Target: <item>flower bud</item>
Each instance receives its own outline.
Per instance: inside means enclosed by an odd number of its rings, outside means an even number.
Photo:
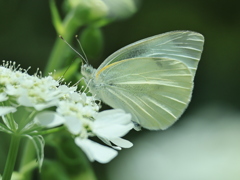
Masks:
[[[104,2],[100,0],[68,0],[67,3],[68,1],[67,7],[68,5],[68,10],[73,12],[75,15],[74,17],[78,20],[83,22],[84,23],[88,23],[99,19],[107,16],[108,12],[108,8]]]

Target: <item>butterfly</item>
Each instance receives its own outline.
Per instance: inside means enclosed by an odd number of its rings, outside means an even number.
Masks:
[[[203,50],[204,38],[201,34],[190,31],[172,31],[137,41],[120,49],[111,55],[96,69],[88,64],[82,64],[81,71],[85,81],[89,88],[91,93],[94,94],[105,103],[114,108],[119,108],[124,110],[132,115],[132,121],[137,124],[147,129],[154,130],[163,130],[167,128],[177,121],[189,104],[192,95],[193,87],[193,82],[200,58]]]

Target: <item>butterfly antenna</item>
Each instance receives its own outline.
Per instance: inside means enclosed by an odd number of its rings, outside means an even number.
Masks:
[[[88,64],[88,61],[77,51],[64,39],[60,34],[59,37],[60,38],[73,50],[73,51],[80,56],[81,59],[87,64]],[[84,55],[85,57],[85,54]]]
[[[80,47],[81,51],[82,51],[84,56],[86,60],[87,65],[88,63],[89,62],[87,57],[84,51],[80,42],[78,38],[78,35],[75,35],[75,37]]]

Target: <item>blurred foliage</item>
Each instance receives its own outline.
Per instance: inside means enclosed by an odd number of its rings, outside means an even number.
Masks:
[[[133,42],[150,36],[173,30],[192,30],[203,34],[206,40],[203,53],[195,79],[195,86],[192,101],[184,116],[190,114],[195,110],[212,102],[225,104],[226,106],[230,105],[236,109],[240,109],[240,96],[238,95],[240,91],[240,84],[238,79],[240,75],[239,66],[240,68],[240,45],[239,41],[240,37],[240,12],[238,9],[240,2],[236,0],[213,0],[205,1],[197,0],[193,1],[189,0],[180,1],[176,0],[153,0],[149,1],[142,1],[140,8],[133,17],[112,23],[103,27],[101,32],[91,27],[83,27],[79,33],[83,33],[81,40],[88,55],[91,52],[85,43],[89,38],[89,42],[95,46],[101,43],[104,48],[101,53],[93,51],[93,54],[89,55],[92,65],[96,67],[108,56],[120,48]],[[32,67],[29,73],[34,73],[39,66],[42,71],[46,64],[57,36],[51,20],[51,15],[48,1],[33,1],[27,0],[23,1],[15,0],[8,1],[0,0],[0,59],[11,60],[21,64],[23,68]],[[105,165],[94,163],[95,168],[99,179],[106,179],[104,169]],[[6,136],[1,133],[0,138],[1,146],[8,148]],[[0,161],[4,163],[7,149],[1,148]],[[88,36],[88,31],[93,31],[99,38],[95,39],[94,36]],[[186,119],[182,118],[175,126],[181,126]],[[139,136],[134,131],[128,136],[130,137]],[[57,1],[57,7],[61,8],[62,1]],[[75,48],[79,49],[78,43],[73,43]],[[0,162],[0,172],[3,170],[3,166]],[[61,11],[60,16],[64,16],[64,11]],[[66,44],[66,51],[70,52]],[[99,53],[101,57],[93,55]],[[76,57],[76,55],[72,55],[71,57]],[[143,133],[149,133],[144,130]],[[75,63],[73,68],[76,69]]]
[[[80,41],[85,52],[88,56],[89,59],[95,59],[102,53],[103,49],[103,37],[102,33],[100,29],[93,26],[91,26],[84,29],[81,35],[81,37]]]
[[[94,172],[92,172],[91,164],[85,155],[81,150],[74,142],[73,138],[69,136],[68,132],[59,132],[61,133],[54,134],[47,136],[45,140],[48,145],[45,150],[45,157],[43,167],[41,175],[40,173],[41,180],[52,179],[67,180],[69,179],[74,180],[78,180],[82,179],[87,180],[96,180],[94,176]]]
[[[143,38],[168,31],[184,29],[196,31],[202,33],[205,37],[206,41],[202,58],[200,63],[195,82],[195,90],[192,104],[196,105],[202,101],[206,102],[210,100],[221,101],[228,103],[233,103],[239,107],[239,97],[236,93],[240,91],[240,86],[236,79],[239,74],[238,68],[240,64],[239,58],[240,56],[239,47],[240,31],[240,23],[239,19],[240,13],[237,8],[239,6],[239,2],[235,0],[228,1],[224,0],[214,1],[216,0],[204,1],[197,0],[193,1],[188,0],[182,1],[172,0],[168,1],[164,0],[160,1],[154,0],[142,2],[139,10],[133,17],[107,25],[103,29],[104,43],[105,47],[102,56],[92,61],[92,64],[96,67],[109,55],[118,49],[130,43]],[[49,5],[47,1],[40,2],[26,1],[16,1],[0,1],[0,21],[1,25],[0,34],[0,58],[3,59],[16,61],[25,67],[32,66],[32,73],[38,67],[43,70],[57,36],[53,27],[50,14]],[[61,2],[57,1],[60,7]],[[78,45],[75,45],[76,49],[78,49]]]

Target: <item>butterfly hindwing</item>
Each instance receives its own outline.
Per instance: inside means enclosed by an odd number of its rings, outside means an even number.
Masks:
[[[103,70],[96,74],[95,84],[99,85],[96,92],[99,97],[107,104],[115,108],[120,108],[132,114],[133,120],[142,126],[148,129],[165,129],[174,123],[179,117],[187,106],[190,100],[193,87],[192,74],[186,65],[180,61],[162,58],[133,58],[116,62],[105,67]]]

